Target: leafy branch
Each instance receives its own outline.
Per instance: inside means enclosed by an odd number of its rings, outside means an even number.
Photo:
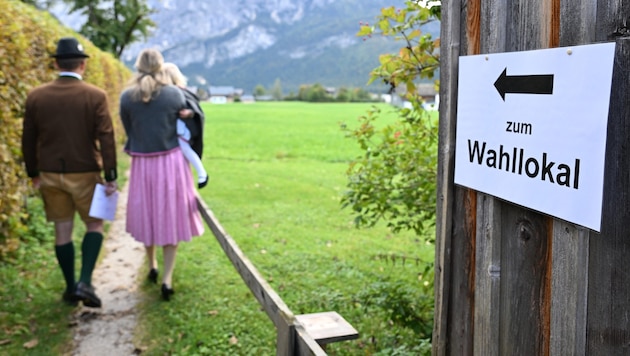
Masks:
[[[383,8],[374,25],[362,24],[358,35],[368,39],[376,34],[403,41],[404,45],[396,54],[384,54],[379,57],[380,65],[371,72],[370,83],[380,79],[390,86],[390,93],[399,94],[411,104],[411,108],[395,108],[398,118],[394,123],[378,128],[376,123],[382,111],[375,106],[359,119],[359,125],[355,130],[342,125],[347,137],[356,140],[363,153],[351,162],[347,171],[348,179],[347,190],[342,199],[342,206],[354,210],[356,227],[370,227],[383,220],[394,233],[409,229],[429,241],[433,240],[431,230],[435,223],[437,160],[437,114],[422,109],[423,99],[417,91],[417,85],[420,81],[433,79],[439,67],[439,39],[434,40],[430,34],[422,34],[421,27],[439,18],[440,6],[423,7],[416,1],[407,1],[405,9]]]

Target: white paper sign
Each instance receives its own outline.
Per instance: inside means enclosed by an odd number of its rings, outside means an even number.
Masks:
[[[117,191],[108,196],[106,194],[106,187],[101,184],[97,184],[93,196],[89,213],[89,216],[110,221],[114,220],[115,216],[119,193]]]
[[[465,186],[550,215],[600,231],[606,137],[615,43],[600,44],[529,51],[459,57],[459,82],[455,166],[455,183]]]

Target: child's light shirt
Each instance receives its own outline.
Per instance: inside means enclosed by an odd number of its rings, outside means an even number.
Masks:
[[[190,141],[191,135],[190,131],[185,124],[182,119],[177,119],[177,135],[187,141]]]

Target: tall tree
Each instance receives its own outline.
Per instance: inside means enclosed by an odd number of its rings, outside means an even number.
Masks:
[[[264,86],[260,84],[258,84],[254,89],[254,96],[262,96],[266,94],[266,90]]]
[[[283,93],[280,79],[278,78],[277,77],[271,89],[271,94],[274,100],[282,100],[283,98]]]
[[[351,101],[352,96],[350,91],[345,87],[340,87],[336,96],[336,101],[341,102],[347,102]]]
[[[111,53],[118,59],[126,47],[130,44],[147,38],[156,25],[149,17],[155,11],[150,9],[145,0],[63,0],[72,6],[70,12],[78,12],[86,16],[86,23],[81,27],[80,32],[99,48]]]

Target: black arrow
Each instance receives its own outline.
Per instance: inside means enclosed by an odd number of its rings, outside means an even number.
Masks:
[[[547,75],[525,75],[507,76],[507,66],[495,82],[494,85],[504,101],[506,93],[517,94],[553,94],[553,88],[554,76],[553,74]]]

